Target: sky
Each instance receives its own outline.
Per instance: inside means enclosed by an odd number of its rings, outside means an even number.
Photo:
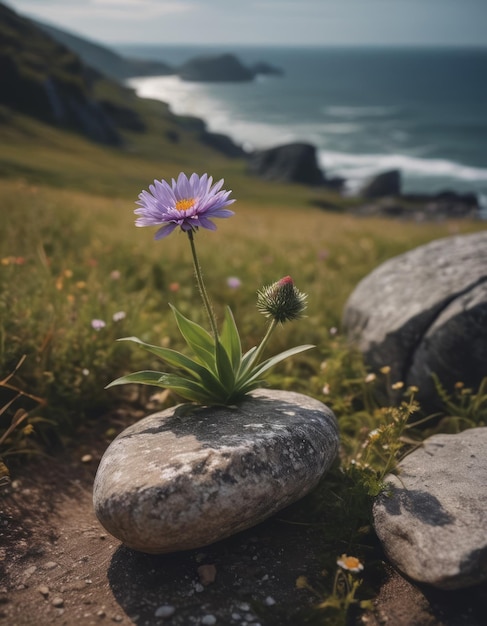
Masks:
[[[267,45],[377,45],[422,46],[426,45],[487,46],[487,0],[3,0],[16,11],[101,43],[196,44],[226,45],[230,44]]]

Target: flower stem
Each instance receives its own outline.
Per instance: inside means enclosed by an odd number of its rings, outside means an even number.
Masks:
[[[268,328],[266,333],[259,346],[252,359],[252,365],[257,364],[259,361],[264,351],[266,345],[272,333],[277,325],[277,320],[273,318]]]
[[[218,339],[218,332],[216,322],[204,283],[201,270],[198,259],[194,242],[193,231],[189,230],[187,232],[190,243],[193,259],[194,269],[199,291],[210,322],[211,330],[215,340],[215,343]]]

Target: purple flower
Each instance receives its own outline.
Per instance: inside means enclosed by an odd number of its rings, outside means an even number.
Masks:
[[[106,326],[106,322],[100,319],[92,319],[91,324],[92,328],[97,331],[99,331]]]
[[[227,278],[227,286],[232,289],[237,289],[242,286],[241,280],[237,277],[232,276]]]
[[[183,231],[196,231],[200,226],[213,231],[217,228],[209,218],[226,218],[234,215],[233,211],[223,208],[235,201],[227,198],[232,191],[221,190],[223,179],[213,185],[213,178],[205,173],[200,177],[194,172],[189,179],[184,173],[180,173],[177,180],[172,179],[171,186],[165,180],[155,180],[153,185],[140,193],[137,203],[141,207],[134,210],[135,214],[141,216],[135,221],[135,226],[161,226],[155,235],[155,239],[160,239],[165,237],[178,227]]]

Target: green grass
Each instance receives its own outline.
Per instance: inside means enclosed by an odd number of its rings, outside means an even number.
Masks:
[[[158,102],[139,103],[150,132],[144,135],[127,134],[123,151],[103,147],[3,110],[0,116],[0,453],[6,460],[34,449],[49,450],[53,441],[73,441],[86,425],[129,399],[145,406],[151,392],[139,387],[132,393],[123,388],[103,389],[114,378],[139,369],[158,368],[147,353],[115,339],[132,334],[146,342],[184,349],[168,303],[205,327],[207,323],[195,283],[188,240],[180,233],[155,243],[151,229],[135,229],[133,210],[138,193],[156,178],[167,178],[194,171],[225,178],[225,188],[233,190],[235,217],[219,221],[217,232],[201,231],[195,236],[206,285],[219,321],[227,304],[232,307],[245,350],[259,342],[265,330],[265,319],[255,310],[256,290],[290,274],[299,290],[308,293],[307,318],[285,325],[273,335],[269,351],[275,353],[297,344],[312,343],[317,347],[282,364],[269,377],[270,386],[310,394],[331,406],[339,419],[343,443],[341,461],[311,498],[297,507],[298,523],[320,522],[330,537],[329,571],[335,567],[335,555],[354,549],[361,558],[371,558],[374,542],[370,529],[370,501],[380,488],[385,471],[392,469],[405,448],[403,437],[412,406],[396,409],[380,405],[381,389],[390,383],[385,375],[367,383],[367,371],[360,355],[348,344],[341,331],[341,316],[346,300],[360,279],[386,259],[439,237],[478,230],[483,224],[465,221],[420,224],[374,218],[357,218],[346,213],[347,201],[331,193],[293,185],[270,184],[247,176],[243,161],[228,160],[199,144],[193,130],[180,126]],[[485,422],[486,390],[479,395],[465,393],[458,399],[444,398],[454,422],[444,422],[445,429]],[[330,577],[316,593],[334,613],[322,623],[338,624],[355,598],[338,598]],[[363,452],[369,432],[379,427],[381,434],[374,448]],[[316,200],[327,200],[341,209],[330,213],[315,207]],[[238,276],[242,287],[230,290],[226,279]],[[169,142],[167,131],[177,127],[179,142]],[[102,319],[106,325],[98,332],[91,327],[92,319]],[[122,310],[126,317],[115,322],[113,316]],[[25,355],[25,359],[13,377],[7,379]],[[0,481],[5,470],[0,462]]]

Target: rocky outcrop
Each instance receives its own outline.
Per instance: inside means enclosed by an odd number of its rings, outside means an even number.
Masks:
[[[425,411],[438,409],[433,374],[437,375],[443,386],[451,391],[457,381],[475,389],[487,372],[487,231],[477,233],[437,240],[385,262],[360,282],[351,295],[345,307],[343,322],[349,338],[360,348],[371,367],[391,366],[391,379],[419,387],[419,399]]]
[[[487,455],[487,428],[476,428],[454,435],[436,435],[426,440],[422,446],[403,459],[398,465],[398,476],[389,476],[386,480],[388,488],[375,502],[373,510],[374,526],[389,559],[403,573],[417,582],[426,583],[442,589],[459,589],[479,584],[487,580]]]
[[[254,77],[253,72],[247,68],[232,54],[224,54],[222,55],[197,57],[189,60],[178,68],[176,70],[181,79],[186,81],[209,82],[234,82],[251,81]]]
[[[102,458],[94,484],[94,506],[98,519],[109,532],[133,549],[150,553],[165,553],[205,546],[256,524],[300,498],[312,489],[336,457],[338,449],[338,431],[334,415],[324,404],[301,394],[280,391],[256,390],[237,407],[175,407],[145,418],[122,432],[111,444]]]
[[[200,56],[189,60],[174,70],[184,80],[198,82],[240,82],[251,81],[258,75],[283,75],[282,70],[267,63],[263,62],[256,63],[250,67],[246,67],[235,55],[226,52],[226,54],[207,56]]]
[[[250,153],[248,160],[248,169],[250,173],[264,179],[285,182],[298,183],[308,185],[324,185],[326,181],[325,177],[318,165],[315,146],[307,143],[292,143]]]
[[[401,192],[401,175],[399,170],[393,169],[379,174],[370,179],[360,190],[359,195],[365,198],[378,198],[386,196],[398,196]]]
[[[480,208],[477,196],[472,193],[459,193],[451,191],[445,191],[434,194],[405,194],[394,196],[389,196],[373,199],[354,208],[354,214],[365,216],[381,216],[418,221],[439,221],[451,218],[463,218],[478,219],[480,214]]]
[[[246,153],[242,147],[237,144],[228,136],[220,133],[214,133],[205,130],[201,132],[200,139],[201,143],[206,145],[230,158],[241,158],[246,156]]]

